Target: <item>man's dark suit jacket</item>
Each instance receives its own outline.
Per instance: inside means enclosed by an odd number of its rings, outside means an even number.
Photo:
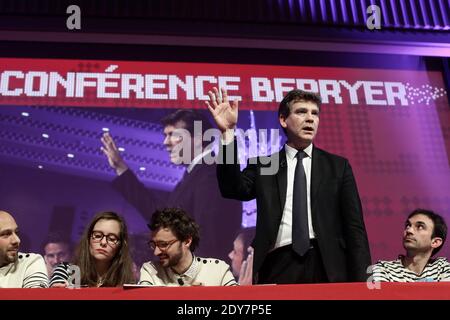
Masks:
[[[198,256],[219,258],[225,261],[233,246],[233,242],[240,227],[242,218],[242,205],[239,201],[225,199],[220,195],[216,174],[216,165],[197,164],[190,173],[186,173],[173,191],[167,194],[148,189],[140,182],[130,169],[125,172],[113,181],[113,187],[123,195],[125,199],[137,209],[144,217],[148,221],[154,211],[165,207],[180,207],[193,217],[200,227],[200,245],[195,251]]]
[[[347,159],[329,153],[313,146],[311,181],[311,208],[312,222],[327,275],[330,282],[366,281],[368,277],[366,269],[371,263],[370,252],[362,212],[361,204],[356,184],[351,167]],[[219,157],[224,160],[230,159],[217,166],[217,172],[220,189],[224,197],[246,201],[256,198],[257,202],[257,220],[256,233],[253,245],[255,250],[253,271],[255,278],[268,253],[274,246],[280,225],[286,198],[287,182],[287,167],[286,156],[284,148],[280,151],[268,157],[262,157],[253,162],[249,160],[247,167],[241,172],[236,160],[237,150],[236,141],[221,148]],[[279,166],[278,172],[272,175],[261,175],[261,169],[267,169],[269,160],[278,162]],[[232,157],[235,162],[228,164]],[[234,151],[234,155],[229,154]]]

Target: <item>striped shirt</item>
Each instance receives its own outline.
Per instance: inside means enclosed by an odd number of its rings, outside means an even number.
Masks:
[[[48,288],[48,279],[46,266],[43,258],[40,254],[26,253],[20,253],[19,251],[17,261],[9,264],[0,268],[0,288]]]
[[[236,286],[237,284],[231,272],[228,264],[221,260],[210,258],[202,258],[194,256],[192,264],[184,274],[177,274],[170,268],[164,268],[157,262],[147,262],[143,264],[140,274],[141,274],[139,283],[140,285],[161,286],[190,286],[194,285],[213,286]]]
[[[404,256],[400,255],[397,260],[389,261],[378,261],[373,267],[373,281],[386,282],[429,282],[450,281],[450,264],[445,257],[441,257],[434,259],[430,259],[423,270],[421,274],[416,274],[415,272],[408,269],[403,266],[402,260]]]
[[[68,283],[69,281],[70,276],[69,271],[70,264],[65,262],[63,262],[55,266],[50,279],[50,283],[49,285],[51,288],[54,284],[59,283]]]

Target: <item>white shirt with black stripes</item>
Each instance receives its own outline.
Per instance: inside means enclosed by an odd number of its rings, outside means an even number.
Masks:
[[[450,281],[450,263],[443,257],[429,260],[421,274],[418,274],[404,267],[402,261],[403,257],[401,254],[397,260],[389,261],[378,261],[373,267],[373,281],[378,282],[431,282]]]
[[[19,251],[17,261],[9,264],[0,268],[0,288],[48,288],[48,280],[47,271],[43,257],[41,255],[32,253],[20,253]]]

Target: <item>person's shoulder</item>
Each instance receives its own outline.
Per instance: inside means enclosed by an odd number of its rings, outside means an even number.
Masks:
[[[194,258],[198,261],[197,262],[206,267],[215,268],[229,268],[229,265],[224,261],[217,258],[209,257],[210,258],[196,257]]]
[[[334,161],[343,162],[348,162],[348,159],[340,155],[335,154],[324,150],[319,148],[314,145],[313,148],[313,158],[314,156],[315,155],[322,156],[330,159]]]
[[[141,285],[148,285],[152,286],[159,285],[163,285],[164,279],[163,281],[164,275],[164,271],[163,267],[157,262],[150,261],[143,263],[143,264],[140,271],[140,277],[138,283]]]
[[[162,270],[162,269],[161,265],[157,262],[151,261],[150,261],[143,263],[143,264],[141,268],[141,273],[144,271],[150,274],[154,275],[158,274],[158,272]]]
[[[400,263],[398,259],[394,260],[379,260],[375,263],[374,268],[381,267],[385,268],[388,267],[397,267],[401,265],[401,261]]]
[[[34,253],[25,253],[19,252],[18,255],[18,263],[21,264],[32,264],[38,262],[44,262],[42,255]]]
[[[392,260],[379,260],[373,265],[376,266],[382,266],[388,264],[392,262]]]
[[[445,267],[450,266],[450,262],[448,261],[446,257],[438,257],[434,259],[432,263],[434,265],[445,266],[447,266]]]
[[[157,263],[152,261],[146,261],[148,262],[144,262],[142,266],[142,268],[151,269],[156,269],[156,267]]]

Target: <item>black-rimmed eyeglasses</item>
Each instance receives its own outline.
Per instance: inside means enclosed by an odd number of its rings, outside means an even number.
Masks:
[[[120,241],[120,240],[116,235],[112,234],[108,234],[106,235],[99,231],[93,231],[91,235],[92,240],[96,242],[101,242],[105,236],[106,238],[107,243],[113,246],[117,245]]]
[[[162,251],[168,250],[171,245],[180,240],[176,239],[173,239],[175,240],[167,241],[149,241],[148,243],[149,247],[153,250],[157,249],[155,248],[157,247]]]

